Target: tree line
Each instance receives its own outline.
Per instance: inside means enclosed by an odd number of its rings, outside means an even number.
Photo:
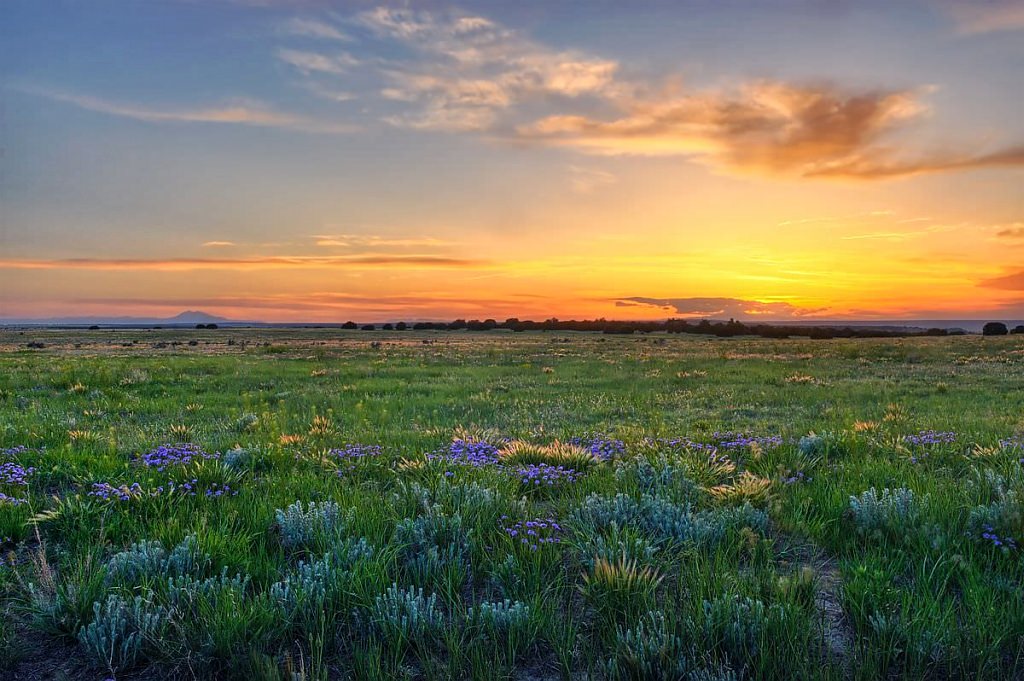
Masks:
[[[453,331],[457,330],[476,331],[506,330],[514,332],[539,331],[584,331],[618,335],[643,334],[657,332],[696,334],[721,337],[752,336],[772,338],[805,337],[815,339],[850,338],[871,338],[960,335],[966,332],[960,329],[856,326],[814,326],[740,322],[734,319],[726,321],[671,319],[660,321],[618,321],[601,318],[593,320],[560,320],[556,318],[538,321],[509,318],[502,322],[492,319],[459,319],[449,322],[417,322],[410,324],[403,322],[379,324],[360,324],[350,321],[342,325],[343,329],[381,330],[390,331],[420,330]],[[1024,325],[1002,333],[1024,333]],[[991,330],[986,329],[986,335],[991,335]]]

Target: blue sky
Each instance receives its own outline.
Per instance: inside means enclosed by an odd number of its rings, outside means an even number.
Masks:
[[[1024,120],[1019,115],[1024,3],[616,2],[435,3],[303,2],[11,2],[0,8],[0,89],[3,99],[3,222],[0,230],[0,316],[40,316],[73,312],[146,313],[185,306],[266,319],[470,315],[483,309],[524,316],[614,315],[623,299],[735,299],[733,313],[795,316],[1012,314],[1022,309]],[[689,314],[685,304],[640,310],[647,315]]]

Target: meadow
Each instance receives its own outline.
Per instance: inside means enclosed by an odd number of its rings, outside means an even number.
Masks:
[[[1024,674],[1024,336],[830,340],[713,339],[701,336],[221,329],[217,330],[0,331],[0,677],[15,679],[228,679],[314,681],[329,679],[740,679],[1021,678]]]

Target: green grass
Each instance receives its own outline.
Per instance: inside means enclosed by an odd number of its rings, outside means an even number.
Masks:
[[[69,670],[77,679],[146,674],[162,678],[329,679],[340,678],[605,678],[756,679],[1011,678],[1024,674],[1024,561],[1006,539],[1024,545],[1024,449],[999,443],[1024,431],[1024,347],[1018,337],[816,341],[576,334],[369,333],[328,330],[0,331],[0,447],[4,463],[33,468],[25,485],[0,480],[0,491],[25,503],[0,502],[0,670]],[[448,449],[454,438],[492,443],[520,440],[504,465],[471,466],[425,454]],[[156,469],[137,460],[163,443],[190,442],[216,457]],[[580,478],[536,488],[509,470],[535,464],[575,468]],[[623,445],[608,461],[555,443],[595,435]],[[903,438],[924,429],[955,432],[955,442],[916,446]],[[772,439],[712,452],[698,445],[724,441],[725,431]],[[337,457],[327,451],[349,445],[380,446],[363,457]],[[98,482],[126,490],[105,499],[90,494]]]

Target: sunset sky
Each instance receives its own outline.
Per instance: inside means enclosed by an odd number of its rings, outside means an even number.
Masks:
[[[1023,318],[1024,310],[1024,0],[1005,2],[624,2],[596,0],[387,4],[291,0],[3,1],[0,14],[0,318],[106,315],[170,316],[187,308],[247,320],[364,321],[467,318],[594,318],[734,317],[746,319]]]

